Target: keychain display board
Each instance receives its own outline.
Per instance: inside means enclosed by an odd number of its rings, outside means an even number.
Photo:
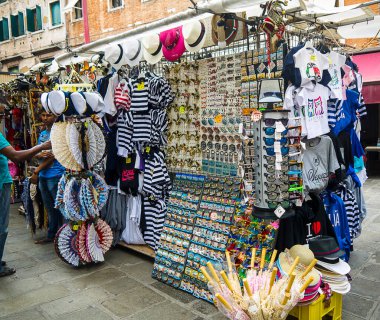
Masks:
[[[211,303],[213,298],[207,287],[207,282],[199,268],[206,265],[210,261],[221,268],[229,236],[229,232],[236,206],[240,202],[241,194],[241,180],[234,178],[197,175],[177,173],[175,177],[168,205],[168,212],[156,255],[152,276],[157,279],[174,287],[179,288]]]

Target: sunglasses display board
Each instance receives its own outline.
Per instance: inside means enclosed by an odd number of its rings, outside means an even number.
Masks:
[[[238,130],[242,122],[242,117],[240,105],[241,78],[240,55],[236,54],[175,65],[169,69],[168,76],[176,97],[170,108],[169,117],[168,149],[168,166],[174,170],[186,170],[226,176],[237,176],[238,166],[238,155],[241,149],[242,140]]]
[[[168,206],[168,212],[156,255],[152,276],[161,281],[190,293],[197,297],[212,302],[213,297],[207,287],[207,282],[199,268],[206,265],[209,261],[221,267],[229,236],[229,233],[236,207],[241,199],[241,183],[240,179],[177,173],[174,180]]]
[[[288,140],[286,136],[287,132],[288,118],[288,112],[284,111],[268,111],[263,113],[262,118],[258,121],[254,123],[254,140],[256,148],[255,158],[256,162],[255,175],[255,190],[256,194],[255,207],[273,214],[273,211],[278,209],[278,211],[289,209],[290,205],[288,192],[289,186],[288,167],[289,169],[289,153]],[[284,212],[276,214],[281,216]]]

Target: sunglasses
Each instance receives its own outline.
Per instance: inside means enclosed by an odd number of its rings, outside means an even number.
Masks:
[[[264,124],[269,127],[273,127],[274,126],[276,122],[281,121],[284,126],[287,126],[288,122],[288,119],[273,119],[267,118],[269,119],[264,119]]]
[[[267,203],[269,208],[272,209],[276,209],[280,204],[284,209],[288,209],[290,206],[290,202],[286,200],[287,201],[275,202],[266,200]]]
[[[276,141],[274,138],[268,138],[264,137],[263,140],[266,146],[273,146]],[[287,139],[288,138],[284,137],[279,140],[279,141],[281,145],[285,145],[287,143]]]
[[[283,174],[284,175],[275,176],[277,175],[273,174],[264,173],[264,177],[265,176],[267,181],[270,182],[275,182],[277,180],[281,180],[279,181],[287,183],[289,179],[289,177],[288,176]]]
[[[285,194],[274,192],[266,192],[266,194],[269,200],[273,201],[277,201],[286,200],[289,198],[289,194],[285,193]]]
[[[264,127],[263,129],[266,135],[273,135],[275,132],[275,128],[273,127]],[[283,136],[285,136],[287,134],[288,130],[287,129],[280,134]]]
[[[274,160],[276,160],[274,156],[275,155],[264,155],[264,159],[266,160],[268,164],[273,165],[274,165],[276,161]],[[283,160],[282,164],[283,163],[286,163],[288,161],[288,157],[286,156],[282,158]]]
[[[264,148],[266,151],[267,155],[272,156],[276,155],[275,154],[274,148],[272,147],[268,147],[264,146]],[[281,154],[283,155],[287,155],[289,152],[289,147],[281,147]]]
[[[278,185],[274,184],[270,184],[266,182],[265,181],[265,185],[266,187],[268,192],[274,192],[278,191],[283,192],[287,192],[288,190],[288,185],[284,184],[280,184]]]

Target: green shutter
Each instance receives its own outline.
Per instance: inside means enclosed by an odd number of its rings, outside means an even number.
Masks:
[[[34,17],[33,10],[29,9],[26,9],[27,23],[27,31],[32,32],[36,31],[35,30],[34,25]]]
[[[24,19],[24,14],[21,12],[19,12],[18,15],[18,26],[19,36],[23,35],[25,34]]]
[[[4,40],[9,40],[9,23],[8,18],[3,18],[3,28],[4,36]]]
[[[60,6],[60,2],[58,1],[55,2],[50,4],[51,12],[52,24],[53,26],[60,25],[61,23],[61,17]]]
[[[4,41],[4,37],[3,34],[4,36],[3,20],[0,20],[0,42]]]
[[[11,29],[12,35],[13,37],[17,37],[21,34],[19,34],[18,21],[18,16],[16,15],[11,15]]]
[[[36,12],[37,26],[37,30],[42,30],[42,16],[41,7],[37,5],[36,8]]]

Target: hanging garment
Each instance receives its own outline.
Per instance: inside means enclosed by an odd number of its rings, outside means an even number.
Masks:
[[[141,200],[141,196],[139,195],[137,196],[130,196],[128,200],[126,215],[126,226],[122,234],[122,239],[128,244],[136,244],[138,245],[145,244],[145,242],[140,229],[140,222],[142,207]]]
[[[100,215],[103,220],[108,223],[112,230],[114,235],[113,240],[113,245],[115,245],[119,242],[121,238],[121,234],[126,226],[126,214],[127,210],[128,196],[124,194],[118,192],[118,189],[114,188],[109,189],[109,193],[106,205],[102,209]]]
[[[143,197],[143,208],[142,215],[144,215],[144,219],[143,224],[144,225],[143,236],[145,241],[152,249],[156,250],[164,224],[167,212],[166,201],[162,199],[157,201],[150,201],[148,197]]]
[[[341,250],[345,251],[344,261],[348,261],[350,256],[351,239],[350,232],[345,205],[342,199],[336,194],[332,192],[327,191],[321,194],[321,195],[327,213],[334,229],[339,246]]]
[[[313,193],[309,193],[310,199],[304,201],[301,207],[296,207],[294,216],[280,220],[280,226],[278,232],[275,248],[280,252],[284,251],[286,248],[290,248],[296,244],[306,244],[311,239],[326,235],[336,238],[335,232],[327,215],[322,201],[318,195]]]
[[[361,223],[360,219],[361,215],[354,195],[352,191],[343,186],[338,190],[335,193],[343,200],[346,211],[348,224],[350,233],[351,245],[353,244],[353,240],[359,236],[361,231]]]

